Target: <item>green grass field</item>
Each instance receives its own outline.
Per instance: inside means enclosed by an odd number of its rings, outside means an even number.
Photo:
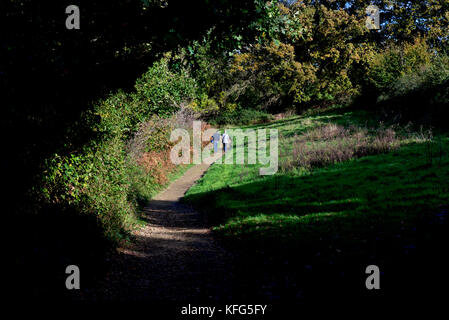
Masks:
[[[447,212],[449,201],[449,137],[442,132],[428,139],[422,132],[396,127],[397,136],[403,135],[397,148],[389,152],[358,157],[338,163],[312,168],[295,167],[283,170],[272,176],[259,176],[258,171],[259,165],[224,165],[214,164],[200,181],[187,192],[185,200],[203,211],[217,236],[236,253],[240,254],[249,273],[256,272],[262,277],[268,277],[273,286],[270,290],[285,298],[297,297],[298,292],[318,292],[315,283],[326,283],[322,277],[328,277],[326,290],[335,289],[344,282],[348,292],[363,292],[365,267],[370,264],[376,264],[384,271],[386,287],[392,289],[385,294],[392,294],[410,284],[407,280],[424,258],[429,272],[442,266],[434,259],[439,259],[443,241],[448,240],[443,231],[447,226]],[[291,156],[295,134],[300,136],[319,126],[332,123],[344,126],[362,126],[373,128],[379,125],[374,116],[364,112],[351,112],[343,109],[311,116],[298,116],[251,128],[275,128],[279,130],[280,164]],[[309,146],[313,141],[304,141]]]

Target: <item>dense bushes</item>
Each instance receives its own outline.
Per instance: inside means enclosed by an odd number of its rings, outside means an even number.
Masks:
[[[449,96],[449,57],[443,53],[430,48],[424,39],[417,38],[414,43],[392,46],[386,50],[380,52],[372,59],[367,77],[369,91],[375,100],[367,103],[383,111],[388,116],[393,116],[409,120],[415,120],[423,122],[429,125],[438,125],[448,112]]]
[[[161,116],[169,116],[179,109],[179,105],[187,99],[191,99],[195,97],[196,91],[196,84],[194,79],[190,78],[186,70],[182,69],[178,72],[174,72],[169,69],[167,60],[163,59],[157,62],[137,81],[135,86],[136,90],[136,97],[140,104],[146,106],[146,112],[153,114],[157,114]]]
[[[420,71],[424,67],[428,66],[432,59],[430,51],[424,39],[419,38],[412,44],[393,45],[385,50],[380,52],[371,59],[368,76],[371,83],[381,94],[389,91],[392,84],[403,76],[413,74]]]
[[[176,124],[176,113],[182,104],[194,99],[196,94],[196,83],[185,70],[174,72],[169,69],[167,59],[163,58],[152,66],[136,83],[136,91],[130,94],[120,91],[95,104],[94,108],[82,116],[83,121],[93,133],[93,139],[81,149],[57,153],[45,160],[39,180],[40,189],[34,188],[33,192],[40,207],[55,205],[62,207],[75,206],[80,214],[94,216],[101,226],[105,237],[114,242],[119,241],[126,236],[126,232],[135,220],[138,207],[148,201],[151,195],[167,181],[166,175],[175,168],[168,160],[168,154],[170,129]],[[155,162],[148,159],[160,159]]]

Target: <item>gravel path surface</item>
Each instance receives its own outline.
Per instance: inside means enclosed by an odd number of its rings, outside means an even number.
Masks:
[[[144,210],[144,219],[148,222],[145,226],[133,233],[137,241],[125,248],[120,248],[117,256],[112,257],[110,261],[111,269],[105,280],[100,283],[99,288],[92,290],[88,299],[137,301],[141,300],[190,302],[201,301],[215,302],[228,300],[232,297],[233,287],[233,257],[215,241],[203,220],[200,213],[179,201],[185,193],[204,173],[210,165],[204,164],[192,166],[181,178],[174,182],[164,191],[155,197]]]

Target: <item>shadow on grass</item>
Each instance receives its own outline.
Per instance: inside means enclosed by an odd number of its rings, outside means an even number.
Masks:
[[[447,168],[436,165],[429,167],[424,145],[410,144],[392,153],[366,157],[320,169],[299,176],[283,174],[265,177],[254,182],[239,184],[220,189],[198,194],[190,194],[185,197],[186,201],[202,207],[232,209],[243,211],[247,210],[253,213],[292,213],[296,214],[345,210],[354,209],[368,204],[375,205],[374,201],[387,200],[392,204],[398,199],[405,200],[414,196],[421,196],[426,190],[431,191],[434,186],[443,185],[448,172]],[[443,157],[443,165],[448,162],[447,153]],[[377,205],[382,206],[382,202]]]
[[[449,240],[445,230],[448,226],[447,211],[449,200],[449,157],[444,152],[441,164],[429,165],[425,145],[410,144],[392,153],[366,157],[320,169],[301,175],[274,175],[249,183],[232,185],[221,189],[188,195],[185,200],[207,213],[209,223],[213,226],[216,234],[226,245],[239,254],[242,267],[255,272],[254,285],[258,285],[256,279],[272,279],[277,295],[294,299],[301,297],[314,300],[335,295],[341,297],[371,297],[375,294],[382,299],[391,299],[398,295],[409,298],[416,298],[424,290],[436,298],[436,290],[448,279],[444,271],[447,266],[441,254],[445,249],[443,244]],[[366,291],[364,284],[366,278],[365,269],[370,264],[378,265],[382,270],[383,291],[376,293]],[[289,285],[290,291],[285,289],[285,285]]]

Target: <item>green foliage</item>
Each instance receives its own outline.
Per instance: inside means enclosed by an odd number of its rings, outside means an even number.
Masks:
[[[413,73],[405,74],[391,83],[385,94],[379,97],[379,100],[387,100],[393,97],[400,96],[405,96],[410,93],[420,91],[424,93],[424,91],[435,87],[443,83],[449,79],[449,61],[448,59],[444,62],[439,59],[440,61],[427,65],[423,65],[421,69]]]
[[[257,20],[252,23],[249,27],[254,29],[261,35],[266,35],[270,38],[277,38],[281,33],[285,33],[285,22],[286,16],[282,16],[280,8],[277,1],[256,1],[256,12],[261,13]],[[263,38],[259,38],[259,41],[263,41]]]
[[[168,60],[164,58],[159,61],[155,62],[151,68],[140,78],[136,82],[135,88],[138,99],[139,105],[143,110],[138,111],[166,117],[172,114],[179,109],[180,104],[185,101],[191,100],[196,97],[197,89],[195,81],[190,77],[184,68],[177,73],[170,70],[168,66]]]
[[[39,183],[41,187],[32,191],[41,206],[56,205],[63,207],[75,207],[80,214],[95,217],[102,229],[105,237],[113,242],[119,241],[125,237],[128,230],[136,220],[139,208],[146,203],[154,192],[160,188],[160,182],[137,161],[143,152],[160,152],[166,150],[170,145],[169,137],[172,126],[170,119],[166,121],[160,117],[170,117],[178,109],[178,105],[187,104],[189,99],[194,98],[196,93],[195,81],[189,77],[185,69],[175,72],[169,70],[167,60],[163,59],[154,64],[136,83],[136,92],[128,94],[120,90],[95,103],[91,110],[85,112],[81,118],[85,126],[95,134],[92,140],[81,148],[65,154],[56,153],[48,157],[43,165]],[[130,141],[138,145],[129,145]]]
[[[124,144],[119,135],[115,137],[98,143],[94,143],[84,148],[83,152],[62,156],[56,154],[48,160],[45,166],[47,168],[42,179],[43,197],[42,202],[64,206],[76,206],[82,214],[95,216],[101,223],[106,237],[114,241],[120,240],[128,219],[134,212],[127,198],[130,187],[126,170]]]
[[[389,90],[396,80],[404,76],[418,73],[420,70],[429,66],[432,58],[432,54],[426,42],[422,39],[418,39],[412,44],[393,45],[389,48],[380,52],[373,58],[368,72],[368,76],[371,82],[378,92],[383,93]]]
[[[189,108],[196,112],[197,112],[206,117],[216,114],[220,109],[219,105],[215,100],[214,98],[209,97],[206,93],[202,93],[200,96],[189,105]]]
[[[222,88],[225,84],[227,76],[227,71],[226,66],[228,58],[224,55],[220,55],[213,51],[211,47],[211,40],[208,35],[201,41],[195,41],[188,48],[183,50],[185,53],[185,58],[193,71],[194,77],[197,81],[200,89],[209,96],[212,97],[222,90]]]
[[[449,60],[448,56],[430,49],[424,40],[418,39],[412,44],[407,44],[400,46],[394,46],[385,51],[378,53],[371,62],[371,66],[367,74],[368,88],[378,99],[374,98],[375,107],[383,110],[387,114],[407,120],[419,121],[427,124],[441,126],[445,122],[441,120],[446,117],[449,100],[448,82],[449,78]]]
[[[400,79],[405,82],[431,63],[440,54],[436,48],[445,41],[447,33],[444,28],[447,23],[447,16],[439,10],[448,4],[430,3],[426,6],[403,1],[391,2],[379,0],[373,3],[381,8],[384,24],[379,32],[370,32],[365,26],[367,1],[353,1],[349,7],[342,1],[299,1],[295,2],[273,1],[255,1],[255,19],[248,27],[257,33],[255,39],[239,45],[237,50],[226,52],[221,56],[213,55],[207,40],[189,47],[188,53],[196,59],[196,74],[208,96],[210,109],[218,109],[213,102],[217,102],[219,110],[230,103],[277,113],[294,107],[301,112],[313,106],[324,106],[334,103],[348,104],[361,94],[369,93],[376,96],[389,93],[396,82],[399,88]],[[214,112],[223,119],[223,112]]]
[[[245,103],[251,101],[253,107],[268,108],[274,112],[281,112],[295,105],[300,112],[311,105],[317,105],[356,94],[359,90],[359,83],[350,76],[353,70],[370,51],[370,47],[364,43],[367,29],[363,27],[362,20],[342,9],[334,9],[314,4],[295,3],[288,7],[274,3],[264,3],[264,7],[274,19],[261,29],[262,34],[259,43],[253,44],[235,54],[229,65],[234,85],[230,85],[227,90],[232,92],[233,102]]]
[[[238,109],[227,111],[223,111],[219,114],[210,120],[211,124],[223,125],[227,124],[236,125],[245,125],[250,124],[263,123],[268,122],[273,119],[272,115],[258,110],[251,109],[237,108]]]
[[[87,121],[89,121],[93,131],[99,134],[104,140],[118,135],[129,134],[133,131],[136,122],[144,120],[145,119],[138,119],[139,112],[135,108],[136,104],[132,101],[131,96],[120,90],[114,94],[110,93],[108,97],[101,101],[96,102],[92,110],[85,116]]]

